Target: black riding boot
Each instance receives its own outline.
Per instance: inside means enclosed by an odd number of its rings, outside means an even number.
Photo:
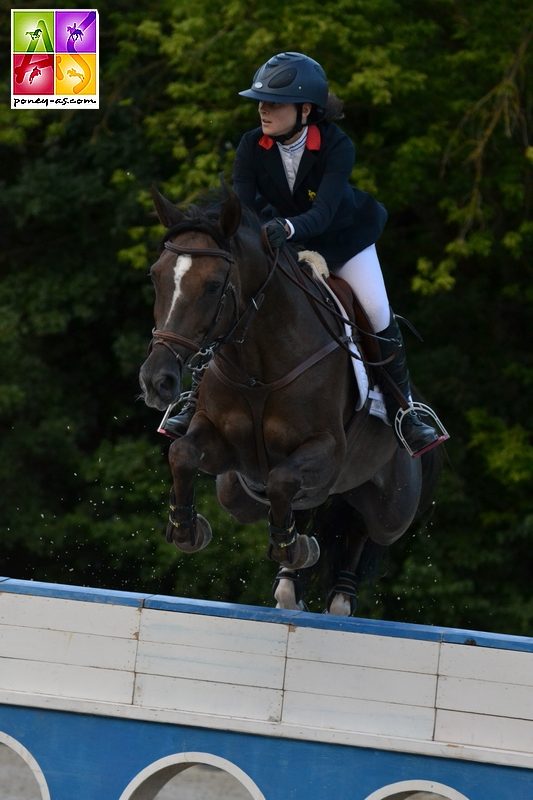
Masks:
[[[170,417],[163,421],[158,431],[174,439],[185,435],[195,412],[198,398],[198,392],[204,370],[200,367],[192,371],[191,389],[188,394],[185,404],[177,416]]]
[[[447,440],[449,436],[434,413],[429,407],[414,403],[411,393],[409,373],[403,337],[395,317],[391,310],[391,317],[388,327],[376,335],[383,339],[379,342],[383,359],[393,355],[393,359],[380,368],[386,373],[383,377],[382,386],[387,413],[401,445],[405,447],[413,457],[419,456]],[[419,415],[421,410],[438,428],[423,421]],[[406,403],[400,402],[402,397]]]

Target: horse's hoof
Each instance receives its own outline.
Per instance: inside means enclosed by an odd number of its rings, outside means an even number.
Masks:
[[[276,608],[296,610],[297,608],[296,596],[294,582],[289,579],[281,577],[274,593],[274,598],[276,601]]]
[[[292,561],[281,561],[281,566],[293,569],[298,569],[311,567],[318,562],[320,555],[320,548],[318,542],[315,537],[309,537],[303,534],[299,534],[294,545],[294,556]]]
[[[333,598],[331,603],[328,608],[326,613],[341,616],[350,616],[352,613],[352,598],[342,593],[337,593]]]
[[[189,534],[184,540],[178,540],[175,526],[170,521],[167,527],[167,538],[181,551],[187,553],[196,553],[206,548],[212,540],[212,530],[210,525],[206,518],[199,514],[196,517],[194,535],[192,544]]]

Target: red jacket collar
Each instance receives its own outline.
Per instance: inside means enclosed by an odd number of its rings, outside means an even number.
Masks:
[[[264,135],[259,139],[259,144],[263,149],[270,150],[274,144],[274,140],[270,137],[268,135]]]
[[[309,125],[306,142],[306,149],[316,151],[320,149],[321,143],[321,135],[318,126],[314,125]],[[270,150],[275,142],[269,135],[264,135],[259,139],[259,144],[263,149]]]
[[[321,138],[320,129],[315,125],[310,125],[308,128],[308,133],[306,143],[306,149],[314,151],[319,151],[321,144]]]

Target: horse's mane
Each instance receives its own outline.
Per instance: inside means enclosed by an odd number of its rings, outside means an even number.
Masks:
[[[196,231],[205,233],[212,237],[220,248],[229,250],[229,242],[223,233],[218,222],[222,206],[228,195],[218,190],[216,193],[212,192],[199,199],[196,203],[190,205],[184,212],[184,219],[169,228],[165,233],[160,243],[160,249],[163,249],[164,242],[183,232]],[[255,211],[243,205],[241,209],[241,220],[239,228],[243,228],[260,233],[260,221]]]

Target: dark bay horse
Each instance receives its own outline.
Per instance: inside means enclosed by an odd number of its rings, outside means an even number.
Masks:
[[[217,207],[191,209],[185,214],[154,190],[154,201],[160,221],[168,229],[161,254],[150,270],[155,289],[155,326],[149,355],[140,370],[140,382],[145,403],[163,412],[181,393],[184,368],[197,358],[211,356],[201,382],[196,411],[186,435],[170,444],[169,460],[173,481],[167,539],[184,552],[197,552],[211,540],[211,526],[194,508],[194,479],[199,470],[216,477],[217,499],[239,522],[250,523],[269,516],[269,556],[281,566],[275,595],[280,607],[296,608],[294,576],[317,562],[320,550],[313,531],[298,531],[300,517],[325,505],[329,498],[337,498],[354,513],[359,525],[350,532],[340,575],[334,579],[328,602],[330,612],[349,614],[355,590],[354,575],[366,543],[389,546],[409,528],[433,482],[434,451],[414,460],[398,444],[390,426],[368,413],[368,401],[356,412],[355,383],[349,355],[330,333],[337,323],[332,317],[325,327],[280,251],[274,260],[262,245],[260,225],[230,191]]]

